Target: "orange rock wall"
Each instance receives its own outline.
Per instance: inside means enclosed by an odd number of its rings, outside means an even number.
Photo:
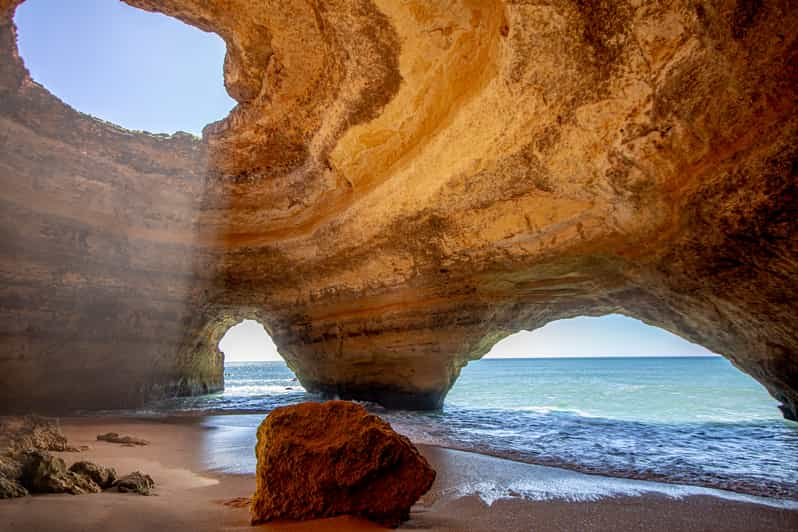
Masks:
[[[222,388],[221,366],[203,363],[201,368],[179,358],[184,342],[197,325],[193,323],[204,285],[202,264],[211,263],[197,244],[197,224],[206,181],[205,146],[191,135],[157,136],[131,132],[81,114],[58,101],[47,90],[30,80],[16,51],[14,27],[10,24],[8,2],[2,2],[0,25],[0,201],[0,335],[0,410],[16,410],[131,406],[154,394]]]
[[[110,389],[130,398],[219,386],[221,362],[216,344],[226,328],[245,316],[259,319],[269,328],[281,352],[307,388],[403,406],[438,407],[463,366],[508,334],[562,318],[620,311],[720,352],[764,384],[794,418],[798,402],[797,280],[798,12],[790,2],[583,2],[329,0],[321,3],[229,0],[127,0],[133,6],[160,11],[220,36],[228,43],[224,83],[239,104],[226,120],[207,126],[201,142],[125,132],[74,113],[26,77],[13,43],[13,1],[0,0],[3,34],[0,80],[3,144],[0,161],[4,218],[27,220],[22,224],[6,222],[0,252],[4,266],[0,308],[7,318],[0,372],[19,396],[44,405],[78,390],[86,406],[104,406]],[[29,387],[56,372],[76,376],[32,393]]]

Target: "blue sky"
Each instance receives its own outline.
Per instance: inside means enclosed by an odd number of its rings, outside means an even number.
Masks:
[[[226,93],[223,84],[224,43],[217,35],[204,32],[172,18],[131,7],[117,0],[28,0],[18,8],[15,19],[18,29],[18,43],[21,55],[33,78],[74,108],[130,129],[172,134],[179,129],[199,135],[208,123],[224,118],[235,103]]]
[[[661,329],[649,326],[637,320],[619,315],[610,315],[598,318],[584,317],[556,321],[532,332],[521,331],[497,343],[486,358],[643,356],[705,356],[711,353],[702,347],[691,343]],[[230,329],[220,343],[220,349],[225,353],[227,361],[263,360],[281,360],[271,339],[261,324],[248,320]]]
[[[523,331],[510,336],[497,343],[486,357],[491,358],[513,358],[533,356],[558,357],[635,356],[685,356],[696,355],[705,356],[711,353],[703,347],[689,342],[671,333],[625,316],[615,314],[601,317],[582,317],[552,322],[534,331]]]

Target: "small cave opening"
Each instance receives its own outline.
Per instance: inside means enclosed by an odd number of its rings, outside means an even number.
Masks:
[[[130,130],[157,133],[172,133],[183,131],[200,136],[205,125],[223,119],[236,103],[225,91],[223,76],[225,44],[218,35],[204,31],[162,14],[145,11],[115,0],[83,0],[79,2],[65,2],[61,0],[26,0],[17,9],[14,20],[17,27],[19,51],[32,78],[76,110]]]
[[[263,324],[253,319],[245,319],[229,328],[219,341],[218,348],[224,355],[224,388],[223,399],[225,409],[249,410],[254,409],[269,409],[282,405],[304,400],[306,393],[293,371],[289,367]]]
[[[242,321],[231,327],[225,332],[219,343],[219,348],[225,355],[225,363],[244,362],[284,362],[271,337],[261,323],[255,320],[248,319]]]

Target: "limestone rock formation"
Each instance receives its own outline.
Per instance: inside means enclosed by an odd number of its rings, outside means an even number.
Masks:
[[[245,317],[264,323],[305,388],[406,407],[437,408],[464,365],[510,333],[574,316],[622,313],[668,330],[724,355],[767,387],[789,417],[798,418],[798,83],[798,10],[788,1],[479,0],[329,0],[321,3],[232,0],[125,0],[133,6],[158,11],[220,36],[226,43],[225,86],[239,104],[225,120],[207,126],[201,139],[127,131],[72,110],[31,79],[17,50],[13,13],[22,0],[0,0],[0,409],[10,410],[131,406],[153,397],[217,390],[223,386],[223,357],[216,345],[227,328]]]
[[[75,495],[100,492],[101,488],[90,478],[67,469],[64,460],[43,451],[30,451],[25,455],[20,482],[30,493],[67,493]]]
[[[77,461],[67,468],[63,459],[52,455],[47,451],[75,452],[79,450],[69,444],[56,421],[36,416],[6,417],[0,419],[0,499],[26,496],[30,493],[64,493],[77,494],[96,493],[116,486],[120,492],[134,492],[144,495],[149,495],[154,485],[152,478],[139,472],[135,472],[118,479],[114,468],[101,466],[87,461]]]
[[[54,458],[45,451],[72,451],[77,450],[71,446],[55,421],[35,416],[7,417],[0,419],[0,499],[26,496],[32,490],[42,488],[49,492],[51,487],[59,482],[63,485],[74,484],[75,479],[65,471],[65,463],[53,463]],[[33,476],[47,475],[47,471],[59,478],[58,482],[44,481],[40,478],[33,480]],[[34,464],[35,460],[45,464],[41,466]],[[77,481],[82,484],[82,478]]]
[[[57,451],[66,451],[75,452],[79,450],[69,444],[57,421],[39,416],[26,416],[22,417],[7,417],[0,419],[0,451],[7,452],[14,452],[28,450]],[[0,471],[2,471],[2,466],[0,462]]]
[[[60,451],[71,450],[66,438],[61,431],[57,423],[52,420],[35,416],[9,417],[0,418],[0,498],[7,498],[27,495],[27,491],[20,482],[23,475],[23,471],[27,451],[45,451],[49,450]]]
[[[14,452],[7,449],[3,449],[0,452],[0,477],[15,481],[21,477],[22,473],[22,464],[20,460],[20,456],[15,454]]]
[[[101,466],[87,461],[79,461],[69,467],[69,471],[81,476],[88,478],[104,490],[113,487],[117,482],[117,474],[114,468]]]
[[[16,480],[9,479],[0,472],[0,499],[4,499],[22,497],[28,495],[28,491]]]
[[[330,401],[323,403],[307,403],[274,409],[261,424],[258,430],[257,457],[257,488],[251,504],[252,525],[279,519],[297,520],[330,517],[347,514],[364,517],[388,526],[394,526],[409,518],[409,510],[419,497],[429,490],[435,478],[435,472],[407,438],[394,432],[388,423],[369,413],[361,405],[345,401]]]
[[[108,432],[108,433],[97,435],[96,439],[99,441],[105,441],[111,443],[116,443],[128,446],[145,446],[150,443],[147,441],[130,435],[121,436],[117,433],[113,432]]]
[[[150,476],[137,471],[136,471],[118,479],[115,484],[119,492],[125,493],[128,492],[135,493],[146,496],[150,495],[155,485],[154,481]]]

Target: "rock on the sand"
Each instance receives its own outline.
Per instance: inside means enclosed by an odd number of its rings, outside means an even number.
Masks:
[[[0,499],[4,499],[20,497],[28,495],[28,491],[18,482],[0,474]]]
[[[80,451],[69,444],[56,421],[35,416],[9,417],[0,419],[0,499],[25,496],[31,493],[67,493],[76,494],[95,493],[113,486],[117,479],[116,470],[85,461],[79,461],[67,469],[65,462],[61,458],[51,455],[48,451]]]
[[[346,401],[331,401],[323,403],[304,403],[273,410],[261,424],[258,430],[256,451],[257,461],[257,487],[251,507],[252,525],[279,519],[303,520],[348,514],[367,518],[388,526],[395,526],[409,517],[410,507],[431,487],[436,473],[407,438],[395,432],[387,422],[369,413],[360,405]]]
[[[37,450],[25,453],[20,482],[27,490],[33,493],[66,493],[75,494],[96,493],[101,491],[100,486],[90,478],[68,470],[65,463],[61,458],[55,457],[46,452]]]
[[[142,495],[150,495],[151,491],[155,484],[153,480],[150,476],[137,471],[136,471],[118,479],[116,486],[120,492],[133,492]]]
[[[19,458],[19,453],[14,454],[12,451],[11,453],[6,455],[0,453],[0,477],[4,477],[11,480],[16,480],[20,478],[22,474],[22,464]]]
[[[103,441],[131,446],[144,446],[150,443],[146,440],[131,436],[122,436],[114,432],[109,432],[98,436],[95,438],[99,441]]]
[[[102,489],[107,489],[113,486],[117,480],[117,474],[114,468],[100,466],[91,462],[85,461],[80,461],[73,464],[68,470],[82,476],[87,477],[97,484]]]
[[[80,450],[68,444],[67,439],[61,431],[57,421],[36,416],[27,416],[23,417],[11,417],[0,420],[0,449],[7,451],[14,451],[34,449],[49,451],[67,451],[74,452]]]

